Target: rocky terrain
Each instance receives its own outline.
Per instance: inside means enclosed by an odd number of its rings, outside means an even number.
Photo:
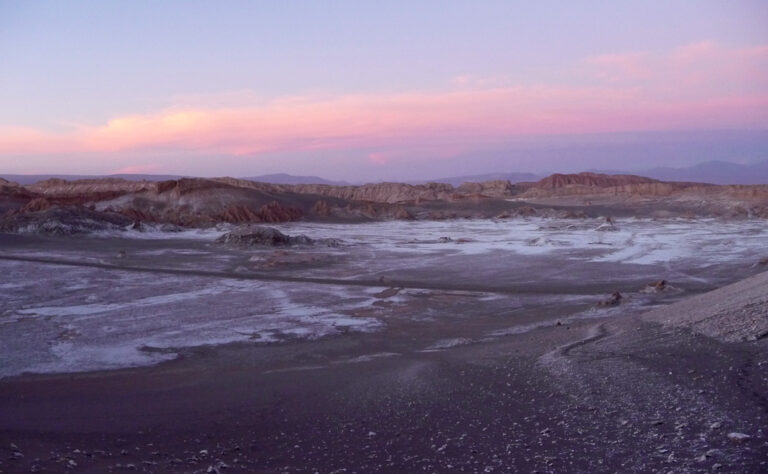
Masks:
[[[717,290],[682,301],[671,306],[652,311],[644,315],[644,320],[658,322],[675,327],[690,329],[700,334],[727,342],[753,341],[768,337],[768,294],[765,290],[768,286],[768,271],[756,276]]]
[[[503,180],[463,184],[457,187],[441,183],[415,185],[400,183],[379,183],[356,186],[339,186],[323,184],[271,184],[232,178],[185,178],[162,181],[134,181],[112,178],[74,180],[51,179],[24,186],[4,180],[0,181],[0,228],[6,231],[67,233],[66,226],[76,231],[111,227],[123,221],[178,225],[186,227],[205,227],[221,223],[269,223],[299,221],[354,221],[400,219],[498,218],[539,216],[576,217],[622,214],[653,217],[692,216],[734,217],[739,218],[768,217],[768,185],[714,185],[695,183],[665,182],[639,176],[581,173],[577,174],[556,174],[532,183],[512,183]],[[51,219],[61,221],[62,225],[49,225]]]
[[[338,239],[313,239],[303,234],[293,236],[284,234],[275,228],[250,225],[245,225],[227,233],[216,239],[216,243],[224,244],[235,247],[283,247],[309,245],[323,245],[331,247],[338,247],[343,243]]]
[[[38,194],[3,222],[49,223],[44,231],[55,234],[133,228],[146,234],[110,234],[110,238],[52,238],[22,229],[0,234],[0,425],[0,471],[5,472],[607,472],[705,472],[764,473],[768,464],[768,340],[765,335],[765,222],[754,219],[644,219],[575,217],[620,209],[601,205],[548,207],[527,201],[428,201],[419,205],[431,212],[497,212],[500,202],[514,206],[503,212],[511,219],[465,219],[449,221],[329,222],[305,213],[298,222],[237,224],[158,235],[149,229],[162,225],[121,213],[114,203],[144,193],[152,203],[194,200],[196,196],[266,192],[217,182],[190,182],[110,197],[111,210],[101,202],[60,204]],[[416,205],[368,203],[372,206],[402,206],[419,218]],[[540,219],[544,213],[571,213],[570,218]],[[324,212],[338,212],[326,195]],[[287,207],[279,193],[264,196]]]

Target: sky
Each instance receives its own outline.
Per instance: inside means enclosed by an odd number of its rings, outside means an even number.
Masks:
[[[281,172],[348,180],[410,180],[492,172],[569,172],[590,169],[634,170],[658,166],[684,166],[711,160],[750,163],[768,159],[768,2],[762,1],[509,1],[188,1],[0,1],[0,172],[92,174],[130,173],[249,176]]]

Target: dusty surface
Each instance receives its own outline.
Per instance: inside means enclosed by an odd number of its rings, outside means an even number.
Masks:
[[[597,325],[593,322],[548,329],[488,344],[463,346],[438,352],[407,352],[397,357],[361,358],[338,363],[340,351],[347,355],[372,349],[403,350],[395,344],[371,336],[285,347],[281,352],[282,368],[262,350],[241,347],[216,350],[160,367],[99,374],[18,379],[0,383],[0,405],[3,409],[4,472],[24,472],[44,468],[51,472],[97,472],[131,470],[146,472],[233,472],[515,472],[526,471],[553,472],[765,472],[768,449],[768,417],[765,342],[730,347],[686,332],[671,332],[630,319],[617,318]],[[740,442],[729,440],[729,433],[743,433],[751,438]]]
[[[768,271],[751,278],[705,294],[690,298],[673,305],[649,312],[643,316],[643,320],[660,322],[671,326],[689,328],[701,334],[729,342],[755,340],[763,338],[768,334]]]
[[[0,472],[427,472],[765,472],[768,466],[768,339],[728,343],[702,335],[681,322],[675,328],[640,316],[654,307],[662,322],[682,315],[688,301],[706,305],[707,291],[757,274],[750,280],[719,290],[734,311],[759,300],[764,236],[760,223],[617,221],[618,231],[597,231],[598,221],[575,227],[569,221],[459,222],[356,226],[290,225],[285,232],[342,239],[343,248],[307,248],[276,256],[273,249],[231,250],[212,244],[218,233],[164,239],[65,238],[1,235],[0,326]],[[595,308],[616,289],[624,295],[618,307]],[[652,285],[663,277],[669,283],[661,290]]]

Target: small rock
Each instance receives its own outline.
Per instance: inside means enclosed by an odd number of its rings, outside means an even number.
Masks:
[[[714,422],[710,424],[710,429],[714,430],[717,429],[721,428],[722,424],[721,422]]]
[[[743,433],[735,432],[730,432],[732,433],[728,433],[727,438],[732,441],[735,442],[739,443],[747,441],[752,438],[751,437],[751,436]]]
[[[649,283],[641,292],[648,293],[655,293],[662,292],[668,289],[668,281],[661,279],[663,280],[659,280]]]
[[[614,291],[609,299],[599,302],[597,306],[602,307],[609,307],[618,306],[621,302],[624,296],[618,291]]]
[[[396,288],[392,287],[384,290],[373,295],[375,298],[380,299],[386,299],[397,295],[402,289],[403,288]]]
[[[704,454],[708,457],[711,458],[720,457],[724,456],[724,454],[721,450],[717,449],[710,449]]]

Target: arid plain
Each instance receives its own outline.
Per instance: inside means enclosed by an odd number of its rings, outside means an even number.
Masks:
[[[186,179],[161,182],[116,180],[48,181],[26,186],[2,183],[4,217],[0,221],[0,299],[0,434],[5,441],[0,471],[153,472],[599,472],[612,471],[763,472],[768,458],[768,338],[768,293],[766,289],[768,187],[663,182],[641,177],[585,174],[552,176],[535,183],[486,182],[461,185],[385,183],[365,186],[277,185],[230,179]]]

